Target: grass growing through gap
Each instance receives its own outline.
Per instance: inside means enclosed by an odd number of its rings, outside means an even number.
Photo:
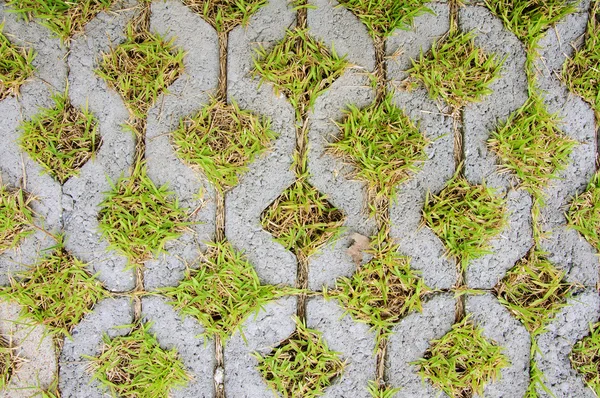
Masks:
[[[575,344],[570,355],[570,360],[574,369],[580,373],[583,377],[587,386],[589,386],[595,393],[598,397],[600,394],[600,322],[594,325],[590,325],[590,334]]]
[[[489,56],[481,49],[475,45],[473,32],[463,33],[453,28],[447,35],[436,42],[428,53],[421,52],[419,60],[413,60],[413,66],[408,71],[412,78],[422,82],[428,91],[431,98],[436,99],[441,99],[454,109],[458,109],[470,102],[476,102],[492,92],[489,87],[493,81],[497,79],[504,60],[498,60],[496,56]]]
[[[596,173],[584,192],[576,196],[572,201],[568,211],[566,213],[567,222],[569,226],[576,230],[600,253],[600,173]]]
[[[57,244],[47,249],[48,253],[34,265],[10,278],[10,286],[0,288],[0,297],[17,302],[22,308],[21,316],[47,327],[50,333],[60,340],[65,336],[69,336],[73,327],[77,325],[86,314],[90,312],[95,304],[107,296],[107,292],[96,278],[88,273],[85,264],[67,252],[64,247],[62,237],[59,237]]]
[[[565,281],[565,271],[560,271],[540,253],[533,251],[518,262],[494,288],[494,292],[498,298],[499,302],[506,306],[515,317],[522,322],[526,329],[534,336],[542,332],[547,324],[551,321],[561,308],[566,307],[566,301],[571,295],[574,285]]]
[[[0,24],[0,101],[10,96],[17,96],[21,87],[29,77],[33,75],[34,70],[32,64],[35,54],[33,50],[13,45],[2,32],[5,24]]]
[[[318,331],[308,328],[298,319],[296,330],[292,335],[275,347],[271,353],[265,356],[256,353],[255,355],[259,362],[258,369],[267,383],[269,387],[286,398],[298,397],[309,398],[314,398],[322,395],[327,387],[332,383],[333,379],[341,375],[346,364],[340,360],[338,353],[331,351],[328,347]]]
[[[28,20],[35,18],[39,19],[41,23],[59,36],[64,41],[76,34],[83,32],[85,25],[89,22],[100,12],[108,9],[114,0],[7,0],[7,5]]]
[[[79,170],[94,154],[102,142],[97,130],[97,119],[86,109],[77,109],[71,105],[67,94],[57,94],[53,96],[54,106],[50,108],[44,108],[30,120],[21,124],[22,134],[19,141],[21,148],[27,152],[31,158],[41,164],[45,170],[63,185],[70,177],[78,175]]]
[[[183,0],[183,2],[195,12],[199,14],[219,32],[228,32],[239,25],[246,25],[250,17],[260,8],[267,3],[267,0]]]
[[[563,71],[562,76],[571,91],[579,95],[592,105],[596,113],[598,119],[600,119],[600,12],[600,1],[592,1],[592,8],[590,17],[588,23],[585,43],[582,48],[576,50],[572,58],[569,58],[563,67]]]
[[[20,242],[24,238],[32,233],[33,217],[33,211],[30,206],[31,202],[33,201],[33,197],[21,189],[10,189],[6,186],[2,186],[0,181],[0,254],[8,249],[16,247]]]
[[[15,347],[12,347],[11,342],[7,340],[4,336],[0,335],[0,391],[7,387],[11,378],[19,368],[24,360],[17,355]]]
[[[201,322],[205,330],[205,334],[209,336],[218,334],[224,342],[236,329],[240,329],[243,322],[250,314],[258,312],[266,303],[275,298],[277,294],[275,286],[262,286],[254,268],[247,260],[244,255],[234,249],[228,241],[214,243],[210,243],[205,260],[198,269],[188,269],[184,278],[177,287],[172,287],[161,289],[161,293],[171,300],[168,302],[183,314],[192,316]]]
[[[537,193],[548,184],[551,179],[557,178],[557,174],[567,166],[570,154],[577,143],[563,134],[556,126],[560,121],[557,116],[549,113],[539,94],[532,93],[526,103],[520,109],[513,113],[503,125],[491,135],[487,145],[499,156],[503,171],[513,173],[520,181],[524,188],[533,193]]]
[[[181,120],[179,128],[172,132],[173,142],[177,153],[185,162],[195,167],[199,167],[208,179],[220,190],[225,190],[237,185],[239,176],[248,170],[248,165],[258,156],[266,151],[271,141],[276,138],[276,133],[270,129],[270,123],[266,120],[260,118],[247,111],[240,110],[236,103],[227,104],[222,101],[215,100],[191,118]]]
[[[159,398],[169,398],[171,389],[184,387],[191,378],[175,349],[165,350],[160,347],[156,337],[149,332],[150,323],[140,325],[134,325],[130,334],[110,339],[106,334],[103,338],[104,344],[102,351],[98,357],[87,357],[90,361],[90,369],[93,373],[93,379],[97,380],[108,389],[113,396],[124,398],[152,397]]]
[[[423,223],[429,227],[442,241],[445,245],[449,254],[459,259],[463,268],[469,261],[489,253],[489,241],[501,232],[507,222],[507,211],[504,200],[496,195],[494,190],[484,185],[472,185],[463,177],[456,173],[441,192],[437,195],[427,194],[423,212]]]
[[[339,3],[349,10],[359,18],[366,26],[370,33],[373,37],[378,36],[388,37],[397,29],[409,29],[411,26],[415,17],[427,12],[431,12],[428,8],[424,6],[430,0],[341,0]]]
[[[414,172],[418,171],[427,157],[424,150],[429,141],[420,132],[417,126],[398,108],[394,106],[392,96],[388,95],[380,102],[376,102],[362,109],[350,105],[341,123],[337,123],[341,133],[340,137],[334,142],[330,144],[330,149],[333,154],[339,156],[356,168],[355,177],[366,182],[372,196],[381,195],[388,197],[393,197],[396,186],[407,180]]]
[[[372,381],[369,381],[368,386],[368,391],[372,398],[393,398],[402,388],[393,388],[390,386],[378,386],[376,382]]]
[[[346,310],[354,319],[368,324],[376,329],[385,333],[402,318],[412,312],[421,310],[423,294],[430,291],[415,271],[410,268],[409,259],[398,252],[398,245],[390,243],[386,233],[382,231],[372,239],[372,247],[365,252],[373,255],[373,259],[358,269],[351,278],[345,277],[339,279],[334,290],[328,292],[325,287],[323,293],[326,298],[338,298]]]
[[[310,185],[305,178],[299,178],[289,187],[270,205],[266,208],[261,216],[261,224],[266,231],[272,234],[277,241],[300,258],[307,258],[316,252],[331,239],[336,237],[340,232],[344,219],[343,213],[328,202],[327,197]]]
[[[297,118],[301,117],[307,110],[312,108],[317,97],[323,93],[335,80],[341,76],[348,63],[344,58],[340,58],[333,49],[329,50],[325,45],[310,36],[307,29],[296,28],[292,30],[288,30],[284,39],[269,51],[261,47],[258,51],[258,56],[254,61],[254,74],[260,76],[262,82],[271,82],[277,91],[285,94],[296,111]]]
[[[140,119],[144,119],[147,111],[154,103],[159,95],[179,77],[184,67],[183,62],[184,54],[183,50],[174,48],[173,40],[168,41],[159,35],[137,31],[133,25],[129,24],[127,28],[127,40],[103,56],[99,68],[96,72],[99,76],[106,80],[111,87],[119,93],[134,116]]]
[[[577,8],[577,1],[563,0],[485,0],[485,4],[491,11],[502,20],[506,28],[512,32],[520,39],[524,41],[530,48],[535,46],[538,40],[549,27],[567,15],[574,12]]]
[[[128,258],[131,265],[138,265],[162,251],[167,241],[178,237],[191,224],[187,220],[187,213],[185,209],[179,207],[178,201],[171,198],[172,193],[168,191],[166,184],[157,188],[147,174],[145,164],[138,164],[131,177],[122,177],[115,183],[109,181],[111,185],[111,191],[107,192],[104,200],[100,205],[101,209],[99,215],[99,228],[102,234],[110,243],[110,248],[116,250]]]
[[[486,383],[499,378],[501,369],[509,365],[508,359],[502,352],[502,348],[487,340],[482,334],[482,329],[477,326],[467,317],[452,326],[452,330],[441,338],[431,342],[431,346],[426,352],[423,358],[414,363],[419,367],[419,373],[423,379],[428,379],[435,387],[439,388],[451,397],[456,398],[469,397],[475,394],[481,396]]]

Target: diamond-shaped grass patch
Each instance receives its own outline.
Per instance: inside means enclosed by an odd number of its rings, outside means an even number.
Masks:
[[[494,288],[495,293],[500,303],[506,306],[515,317],[520,320],[529,332],[535,335],[541,333],[546,325],[550,322],[559,310],[564,307],[575,285],[564,281],[565,272],[559,270],[540,253],[533,251],[516,264]]]
[[[35,57],[34,51],[13,45],[2,32],[4,24],[0,24],[0,101],[10,96],[15,96],[19,94],[19,89],[24,83],[33,73],[33,69],[32,62]]]
[[[375,1],[353,0],[340,0],[340,3],[358,17],[366,26],[373,37],[378,36],[388,37],[397,29],[410,29],[414,18],[426,12],[432,12],[427,8],[423,6],[431,0],[383,0]]]
[[[540,38],[544,31],[549,27],[577,9],[577,3],[569,0],[485,0],[486,6],[497,16],[502,20],[506,28],[515,34],[519,39],[523,40],[528,44],[533,44]]]
[[[590,326],[590,334],[575,344],[570,355],[570,360],[574,369],[582,375],[587,385],[594,391],[597,396],[600,396],[600,322]]]
[[[100,205],[101,209],[99,216],[99,228],[104,238],[108,240],[111,248],[116,250],[127,257],[131,265],[138,265],[162,251],[166,242],[178,238],[190,223],[187,219],[187,211],[179,206],[178,202],[170,197],[172,193],[168,191],[166,184],[157,188],[147,174],[145,165],[138,165],[132,176],[120,178],[115,184],[111,183],[112,190],[107,192],[104,200]]]
[[[72,35],[83,32],[85,25],[89,22],[100,12],[108,9],[114,0],[54,0],[50,1],[46,0],[7,0],[7,5],[27,19],[36,18],[44,25],[54,32],[65,42]]]
[[[367,183],[370,190],[388,197],[392,196],[396,186],[405,181],[415,172],[419,170],[422,163],[427,158],[424,149],[428,142],[423,136],[416,125],[398,108],[394,106],[392,97],[388,95],[380,102],[372,104],[365,108],[361,109],[351,105],[341,123],[337,123],[342,134],[337,141],[330,144],[332,153],[336,154],[355,166],[357,178]]]
[[[431,342],[431,346],[425,353],[423,358],[415,362],[419,369],[419,373],[423,379],[427,379],[436,387],[440,389],[453,398],[471,397],[475,394],[482,396],[485,384],[499,378],[501,369],[509,365],[508,359],[502,352],[502,348],[484,337],[481,328],[475,326],[468,317],[453,325],[452,330],[441,338]]]
[[[600,2],[595,0],[592,4],[592,9],[587,28],[585,45],[581,48],[576,50],[574,55],[565,62],[562,75],[570,89],[582,97],[592,105],[596,112],[598,118],[600,118],[600,68],[597,66],[600,65]]]
[[[0,185],[0,254],[6,250],[17,246],[22,239],[32,233],[33,211],[30,206],[33,197],[21,189],[10,189],[6,186]]]
[[[247,260],[243,254],[233,249],[229,242],[210,243],[205,260],[198,269],[189,269],[184,278],[177,287],[172,287],[161,289],[162,293],[172,301],[168,302],[183,314],[193,316],[201,322],[207,335],[219,334],[224,342],[242,323],[249,315],[258,311],[269,301],[276,297],[276,290],[274,286],[262,286],[253,267]]]
[[[159,95],[179,77],[184,67],[183,62],[184,54],[183,50],[174,48],[173,40],[168,41],[159,35],[143,32],[137,32],[131,23],[127,28],[127,40],[108,53],[103,55],[97,74],[108,82],[110,86],[121,95],[129,109],[136,117],[144,119],[147,111],[153,104]]]
[[[101,139],[97,131],[97,119],[86,109],[77,109],[71,105],[67,95],[58,94],[53,97],[54,104],[53,108],[44,108],[30,120],[21,124],[22,135],[19,141],[21,148],[27,152],[31,158],[41,164],[45,170],[62,184],[67,181],[70,177],[78,175],[79,170],[94,154],[98,149],[101,143]]]
[[[50,252],[27,270],[21,272],[10,278],[10,286],[2,288],[0,292],[0,297],[17,302],[22,308],[21,316],[26,320],[31,320],[37,324],[45,325],[50,333],[60,340],[65,336],[69,336],[73,327],[77,325],[86,314],[90,312],[95,304],[107,296],[107,292],[96,278],[87,272],[86,265],[66,251],[63,246],[61,237],[55,246],[48,249]]]
[[[239,25],[246,25],[250,17],[260,8],[268,2],[266,0],[184,0],[182,1],[195,12],[199,14],[219,32],[227,32]]]
[[[433,46],[430,52],[425,54],[421,52],[419,60],[413,60],[413,66],[408,72],[412,78],[421,81],[425,86],[431,98],[436,99],[440,98],[453,108],[458,109],[471,102],[478,102],[485,96],[491,93],[490,85],[499,75],[503,60],[498,60],[496,56],[489,56],[480,48],[475,45],[473,32],[463,33],[454,29],[446,36],[438,40]]]
[[[600,253],[600,173],[596,173],[584,192],[576,196],[571,203],[570,207],[566,214],[568,225],[576,230]]]
[[[330,350],[318,331],[307,328],[303,323],[297,320],[297,328],[293,334],[274,348],[272,352],[265,356],[255,354],[259,362],[258,369],[267,383],[269,387],[286,398],[293,398],[297,397],[312,398],[321,396],[334,379],[342,374],[346,364],[339,359],[339,354]]]
[[[348,64],[346,60],[338,56],[334,50],[330,50],[322,43],[311,37],[307,29],[287,30],[286,37],[271,50],[260,48],[254,63],[255,67],[254,73],[260,76],[261,80],[272,83],[277,91],[285,94],[296,111],[297,118],[301,116],[308,110],[312,108],[317,97],[323,93],[336,79],[340,77]]]
[[[309,184],[304,178],[300,178],[284,191],[261,215],[261,223],[264,229],[273,235],[277,241],[300,258],[305,259],[316,252],[325,244],[339,233],[344,220],[344,214],[327,201],[327,197]]]
[[[93,373],[93,378],[97,380],[115,396],[126,398],[153,397],[160,398],[168,398],[172,389],[184,387],[191,378],[176,349],[166,350],[161,348],[155,336],[149,332],[150,324],[135,325],[130,334],[110,339],[106,334],[103,338],[104,344],[102,351],[98,357],[87,357],[90,361],[90,369]]]
[[[368,324],[380,330],[387,331],[402,318],[412,312],[422,310],[422,295],[429,290],[417,273],[410,268],[409,259],[398,252],[398,245],[392,243],[381,233],[373,238],[370,249],[365,251],[374,257],[366,264],[358,269],[351,278],[344,277],[338,280],[334,290],[328,292],[324,287],[324,296],[337,298],[351,315],[357,320]]]
[[[524,187],[533,192],[537,192],[548,184],[549,180],[557,177],[557,173],[567,166],[572,149],[576,146],[577,142],[565,136],[557,127],[559,120],[556,115],[549,114],[540,95],[532,94],[522,108],[513,113],[503,125],[491,135],[488,145],[499,156],[503,171],[512,173],[518,177]]]
[[[489,253],[489,241],[501,232],[506,223],[507,211],[504,200],[495,194],[494,190],[484,185],[472,185],[463,177],[457,173],[437,196],[428,193],[423,210],[424,223],[439,237],[445,245],[449,254],[459,259],[464,268],[471,259],[477,258]]]
[[[0,391],[7,387],[11,378],[20,367],[24,360],[17,355],[17,347],[13,347],[10,341],[7,340],[4,336],[0,335]]]
[[[179,128],[172,133],[173,142],[177,153],[185,162],[200,169],[217,188],[224,190],[237,185],[239,176],[248,170],[249,163],[266,150],[276,135],[270,128],[269,122],[261,119],[249,112],[240,110],[236,103],[228,104],[222,101],[215,100],[193,117],[181,120]]]

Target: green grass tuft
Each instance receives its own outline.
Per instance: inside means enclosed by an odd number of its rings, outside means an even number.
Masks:
[[[179,77],[184,68],[183,60],[184,56],[183,50],[174,48],[173,40],[168,41],[159,35],[143,32],[137,32],[131,23],[127,28],[127,40],[108,53],[103,55],[97,74],[107,81],[109,85],[121,95],[131,112],[140,119],[144,119],[147,111],[154,103],[159,95]]]
[[[522,108],[513,113],[503,125],[491,135],[488,145],[498,156],[502,165],[501,171],[513,173],[519,179],[524,188],[533,193],[537,193],[546,186],[551,179],[557,178],[557,174],[566,167],[569,161],[569,156],[577,142],[565,136],[557,127],[559,120],[557,116],[549,113],[546,108],[541,97],[537,94],[532,94]]]
[[[71,0],[7,0],[7,5],[27,19],[37,18],[44,25],[59,36],[64,41],[76,34],[83,32],[85,25],[93,19],[99,12],[107,10],[113,2],[113,0],[79,0],[75,1]]]
[[[259,362],[258,369],[270,388],[285,398],[299,397],[308,398],[314,398],[322,395],[335,378],[341,375],[346,364],[340,360],[338,353],[329,350],[318,331],[309,329],[297,319],[297,327],[295,332],[289,337],[278,345],[270,354],[263,356],[257,353],[255,355]]]
[[[349,10],[359,18],[366,26],[372,37],[379,36],[388,37],[397,29],[409,29],[411,26],[415,17],[427,12],[431,12],[428,8],[423,6],[431,0],[340,0],[340,4]]]
[[[474,40],[475,32],[463,33],[452,29],[446,36],[438,40],[427,54],[421,53],[418,61],[413,59],[413,66],[408,71],[412,78],[421,81],[425,86],[431,98],[436,99],[440,98],[454,109],[460,108],[471,102],[478,102],[485,96],[491,93],[490,84],[499,77],[499,75],[503,60],[498,60],[496,56],[489,56],[481,49],[476,46]]]
[[[233,249],[230,243],[226,242],[210,243],[205,260],[198,269],[188,270],[183,280],[178,286],[161,289],[161,293],[172,301],[168,302],[183,314],[192,316],[199,320],[204,327],[206,336],[218,334],[224,342],[237,328],[241,331],[241,325],[250,314],[256,313],[268,302],[276,296],[275,286],[262,286],[254,268],[247,260],[243,254]]]
[[[570,207],[566,214],[567,222],[569,226],[576,230],[600,253],[600,173],[596,173],[591,181],[588,185],[586,191],[576,196],[571,203]]]
[[[58,94],[53,96],[54,106],[50,108],[44,108],[30,120],[21,124],[22,135],[19,141],[21,148],[29,154],[31,158],[41,164],[45,170],[63,185],[70,177],[78,175],[79,170],[94,154],[102,142],[97,130],[97,119],[86,109],[77,109],[71,105],[67,95]]]
[[[496,195],[494,190],[484,185],[472,185],[457,173],[447,184],[445,188],[437,195],[432,195],[428,192],[423,211],[423,221],[444,243],[450,255],[458,258],[464,268],[469,261],[489,253],[489,241],[502,231],[507,222],[507,211],[504,200]]]
[[[326,196],[322,194],[308,183],[305,178],[300,178],[289,187],[270,205],[264,211],[261,216],[261,223],[264,229],[273,235],[277,241],[300,258],[306,258],[315,253],[331,239],[338,235],[344,220],[344,214],[329,203]]]
[[[21,87],[25,82],[29,78],[33,75],[34,70],[32,64],[35,57],[35,52],[31,49],[27,49],[13,45],[2,32],[4,24],[0,22],[0,101],[10,96],[17,96]]]
[[[143,397],[168,398],[172,389],[184,387],[191,378],[175,349],[167,350],[161,349],[156,337],[149,333],[150,323],[133,326],[131,333],[125,336],[119,336],[112,339],[104,335],[104,346],[101,353],[98,357],[87,357],[90,361],[90,369],[93,373],[93,379],[97,380],[108,389],[113,396],[123,398],[136,398]]]
[[[178,129],[172,133],[173,142],[177,153],[186,163],[199,168],[214,185],[221,190],[225,190],[238,184],[238,178],[248,170],[248,166],[259,154],[264,153],[276,135],[270,128],[270,123],[246,111],[240,110],[236,103],[229,105],[221,101],[215,100],[196,115],[191,118],[182,119]]]
[[[33,197],[21,189],[10,189],[6,186],[0,185],[0,254],[8,249],[16,247],[20,241],[32,233],[33,217],[33,211],[30,206]]]
[[[199,14],[219,32],[228,32],[239,25],[246,25],[250,17],[259,9],[267,3],[267,0],[183,0],[183,2],[195,12]]]
[[[120,178],[116,183],[111,183],[112,190],[107,192],[104,200],[100,205],[101,209],[99,216],[99,228],[102,234],[110,243],[110,248],[116,250],[128,258],[131,265],[139,265],[161,252],[166,242],[178,237],[191,224],[187,220],[186,210],[179,207],[178,201],[170,198],[172,193],[168,191],[166,185],[157,188],[147,174],[145,165],[140,165],[134,172],[133,176]]]
[[[558,311],[566,305],[566,301],[571,295],[574,285],[564,281],[565,271],[560,271],[540,253],[533,251],[527,256],[522,259],[510,270],[494,289],[500,303],[506,306],[515,317],[520,320],[529,332],[535,335],[543,332],[545,326],[551,321]]]
[[[582,375],[587,386],[593,390],[597,396],[600,396],[600,322],[590,326],[590,334],[575,344],[570,355],[571,363],[574,369]]]
[[[0,289],[0,297],[12,300],[18,303],[22,308],[21,317],[32,320],[37,324],[45,325],[50,333],[59,339],[70,335],[71,330],[76,326],[87,313],[91,312],[94,305],[107,296],[107,292],[96,278],[87,272],[86,265],[65,250],[61,237],[56,245],[48,249],[49,253],[28,269],[17,274],[15,278],[10,277],[10,286]]]
[[[12,377],[16,372],[24,361],[25,360],[17,355],[17,347],[13,347],[10,341],[7,340],[4,336],[0,335],[0,391],[4,390],[9,384]]]
[[[410,268],[409,260],[398,252],[398,246],[390,242],[385,233],[381,233],[372,239],[372,248],[365,252],[373,255],[373,259],[358,269],[351,278],[344,277],[338,280],[334,290],[328,292],[325,287],[323,293],[326,298],[337,298],[352,317],[358,321],[366,323],[381,331],[386,332],[403,317],[414,311],[422,311],[422,296],[429,290],[417,273]]]
[[[377,383],[373,381],[369,381],[368,386],[368,391],[372,398],[393,398],[402,388],[393,388],[390,386],[386,386],[380,387]]]
[[[485,0],[486,6],[497,16],[502,20],[506,28],[515,34],[519,39],[524,41],[529,46],[535,45],[544,32],[552,25],[567,15],[577,10],[577,1],[567,0]]]
[[[598,119],[600,119],[600,12],[600,1],[592,1],[592,9],[587,28],[585,45],[580,49],[576,50],[572,58],[570,58],[564,63],[562,76],[571,90],[582,97],[591,104],[595,111]]]
[[[419,170],[422,164],[427,158],[424,150],[429,141],[423,137],[416,125],[398,108],[394,106],[392,97],[388,95],[380,102],[374,103],[363,109],[350,105],[342,122],[337,124],[342,134],[337,141],[330,144],[331,152],[355,166],[356,170],[355,174],[357,178],[367,183],[370,190],[380,195],[392,197],[396,186],[407,180],[413,173]]]
[[[272,49],[268,50],[261,47],[258,51],[258,56],[254,61],[255,66],[254,74],[261,77],[261,81],[272,83],[277,91],[285,94],[296,111],[297,118],[301,117],[305,112],[312,108],[317,97],[323,93],[335,80],[341,76],[348,63],[344,58],[338,57],[334,50],[330,50],[322,43],[311,37],[307,29],[288,30],[285,38]]]
[[[483,337],[481,328],[475,326],[468,317],[453,325],[452,330],[441,338],[431,342],[431,346],[426,352],[424,357],[414,363],[419,367],[419,373],[423,379],[428,379],[436,387],[441,389],[452,398],[470,397],[476,394],[482,397],[485,384],[499,378],[501,369],[509,365],[508,359],[502,352],[502,348]]]

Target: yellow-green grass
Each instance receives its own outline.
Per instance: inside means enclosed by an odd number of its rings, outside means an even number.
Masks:
[[[583,193],[579,194],[574,197],[566,214],[567,222],[570,227],[576,230],[600,253],[600,173],[596,173]]]
[[[597,396],[600,395],[600,322],[590,326],[590,333],[585,337],[574,345],[573,349],[570,355],[570,360],[574,369],[582,375],[587,386],[591,388]]]
[[[20,93],[20,88],[33,74],[34,70],[32,63],[36,54],[32,49],[28,49],[12,44],[3,33],[4,24],[0,22],[0,101],[10,96],[16,96]]]
[[[183,2],[195,12],[199,14],[219,32],[227,32],[239,25],[246,25],[250,17],[259,9],[267,3],[267,0],[183,0]]]
[[[33,232],[33,217],[34,213],[30,205],[33,200],[33,196],[20,189],[12,189],[6,186],[0,184],[0,253],[17,246],[22,240]]]

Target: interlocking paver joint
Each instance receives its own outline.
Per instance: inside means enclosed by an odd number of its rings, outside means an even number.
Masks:
[[[591,397],[599,394],[600,274],[600,182],[598,136],[600,121],[600,0],[380,0],[7,0],[0,5],[0,395],[8,397],[157,397],[248,398],[273,396],[385,398],[412,397]]]

